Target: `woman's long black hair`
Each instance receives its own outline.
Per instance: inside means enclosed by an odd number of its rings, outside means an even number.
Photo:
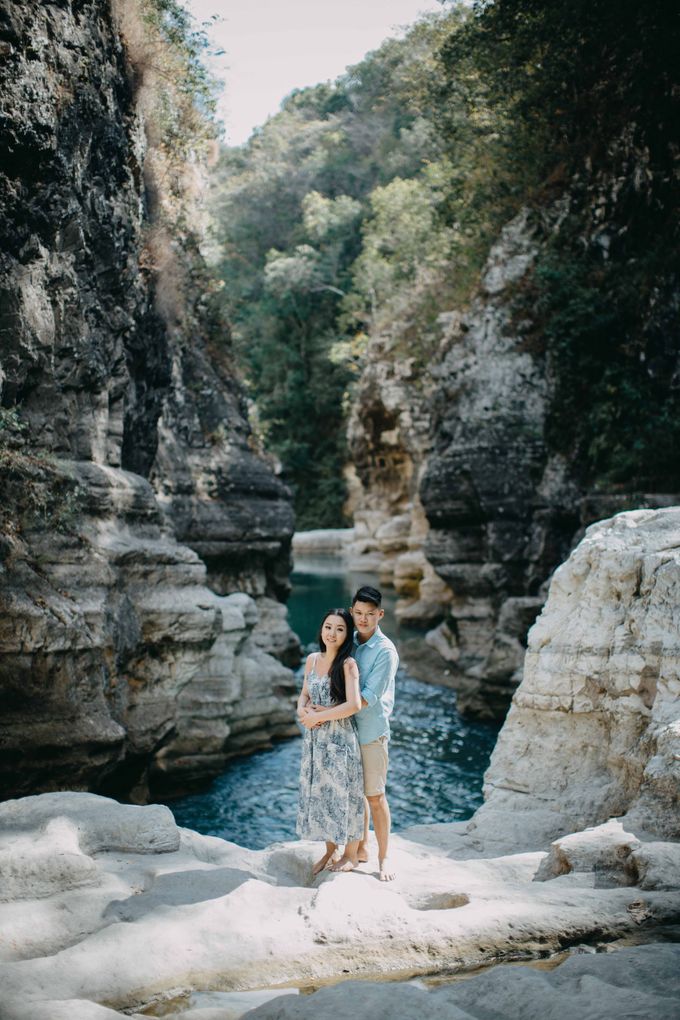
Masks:
[[[351,654],[353,645],[353,620],[349,612],[343,608],[335,608],[327,611],[321,621],[318,638],[320,650],[325,654],[326,648],[322,638],[323,625],[329,616],[334,615],[341,617],[347,626],[347,637],[338,650],[329,672],[331,700],[335,703],[343,703],[346,699],[346,693],[344,671],[344,664]]]

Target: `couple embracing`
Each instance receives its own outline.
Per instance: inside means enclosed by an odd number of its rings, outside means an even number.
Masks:
[[[377,841],[380,879],[386,882],[396,877],[388,859],[390,812],[385,793],[388,763],[389,721],[394,702],[395,676],[399,661],[395,646],[380,630],[382,595],[377,589],[363,585],[353,597],[351,610],[331,609],[323,616],[319,636],[319,650],[307,657],[302,690],[297,703],[298,718],[305,728],[301,766],[297,832],[302,839],[326,841],[326,852],[314,866],[315,875],[325,868],[335,871],[349,871],[368,859],[369,808]]]

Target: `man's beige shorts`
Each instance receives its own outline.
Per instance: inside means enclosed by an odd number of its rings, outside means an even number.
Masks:
[[[369,743],[360,745],[364,778],[364,791],[366,796],[377,796],[385,793],[389,757],[388,748],[388,739],[385,735]]]

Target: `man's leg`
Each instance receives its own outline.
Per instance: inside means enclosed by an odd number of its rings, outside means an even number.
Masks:
[[[393,880],[396,876],[389,862],[388,855],[391,819],[388,801],[384,793],[367,797],[370,807],[373,824],[378,845],[378,856],[381,882]]]
[[[386,781],[389,761],[388,744],[386,736],[361,746],[366,800],[369,806],[378,845],[378,853],[381,881],[390,881],[396,876],[387,862],[390,828],[391,822],[389,807],[385,794]],[[365,817],[364,845],[367,850],[368,823]]]

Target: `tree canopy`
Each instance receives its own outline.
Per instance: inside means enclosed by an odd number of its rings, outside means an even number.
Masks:
[[[677,227],[666,214],[673,204],[670,142],[677,98],[672,86],[678,27],[668,4],[583,0],[567,5],[539,0],[478,0],[473,5],[443,4],[441,14],[423,17],[401,38],[391,39],[334,82],[295,91],[243,147],[223,149],[212,188],[215,265],[223,284],[221,299],[233,328],[234,348],[254,402],[264,442],[280,459],[284,476],[295,492],[299,528],[341,525],[343,518],[346,413],[352,387],[365,355],[367,336],[390,335],[396,349],[424,368],[434,354],[433,325],[439,312],[469,302],[488,251],[500,228],[523,204],[541,209],[568,193],[569,213],[517,300],[518,312],[531,319],[556,392],[546,438],[582,461],[585,477],[626,483],[644,475],[645,464],[658,463],[649,479],[659,476],[660,460],[649,456],[655,429],[675,437],[677,415],[665,374],[652,384],[640,366],[652,351],[647,315],[655,275],[668,282],[668,255],[677,248]],[[597,248],[588,220],[598,173],[626,182],[606,210],[621,226],[608,253]]]

